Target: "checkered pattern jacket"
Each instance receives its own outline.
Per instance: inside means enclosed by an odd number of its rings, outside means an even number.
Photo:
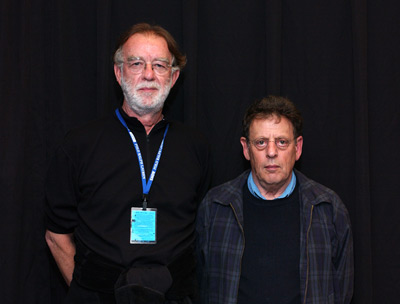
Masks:
[[[353,292],[353,282],[354,270],[352,234],[348,212],[339,197],[331,190],[309,179],[298,171],[295,171],[299,187],[300,199],[300,220],[301,224],[300,237],[300,291],[302,303],[335,304],[350,303]],[[236,304],[238,295],[242,257],[244,252],[245,242],[244,238],[242,189],[247,180],[250,171],[246,171],[235,179],[210,190],[199,207],[197,222],[197,248],[200,284],[201,304]]]

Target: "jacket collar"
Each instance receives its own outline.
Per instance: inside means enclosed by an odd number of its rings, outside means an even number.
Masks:
[[[326,187],[310,179],[303,174],[299,170],[294,169],[294,171],[298,180],[299,189],[301,197],[301,202],[305,207],[310,204],[315,206],[324,203],[332,203],[332,195],[334,195],[334,192]]]

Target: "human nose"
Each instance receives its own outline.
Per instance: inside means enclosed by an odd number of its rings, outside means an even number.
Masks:
[[[154,79],[155,72],[154,72],[153,68],[152,63],[145,63],[143,73],[144,78],[148,80]]]
[[[271,158],[276,156],[277,154],[278,149],[274,141],[269,141],[267,145],[266,150],[267,157],[269,157]]]

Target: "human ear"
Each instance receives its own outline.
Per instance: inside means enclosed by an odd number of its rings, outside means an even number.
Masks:
[[[243,150],[244,157],[248,160],[250,160],[250,156],[248,143],[246,138],[245,137],[241,137],[240,140]]]
[[[114,73],[117,81],[121,86],[121,79],[122,71],[122,67],[118,66],[119,65],[114,64]]]
[[[304,137],[300,136],[296,139],[296,147],[295,145],[296,152],[296,161],[299,160],[302,153],[303,142],[303,138]]]

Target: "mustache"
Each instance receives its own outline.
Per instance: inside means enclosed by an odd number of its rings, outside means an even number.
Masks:
[[[158,83],[154,82],[145,82],[147,83],[142,83],[137,85],[135,88],[136,90],[144,88],[151,88],[160,89],[161,87]]]

